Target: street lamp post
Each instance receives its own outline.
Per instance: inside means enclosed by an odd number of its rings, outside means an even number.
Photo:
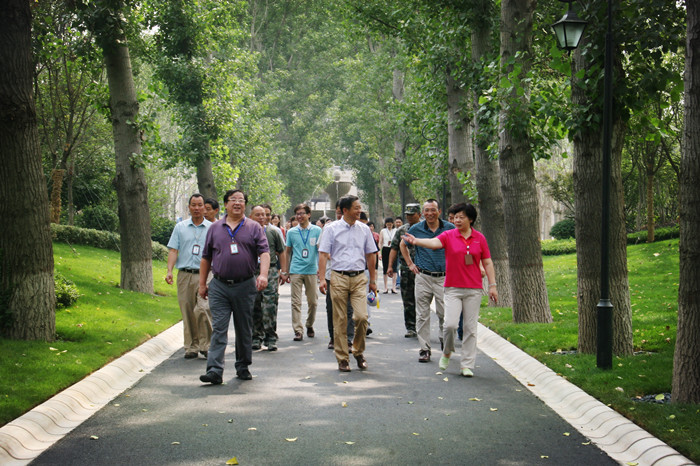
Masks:
[[[607,29],[605,39],[604,79],[603,137],[601,179],[602,200],[601,205],[601,251],[600,298],[597,308],[597,333],[596,337],[597,349],[597,367],[604,369],[612,369],[613,313],[613,307],[610,298],[610,269],[609,265],[610,209],[611,157],[612,124],[613,66],[612,5],[612,0],[607,0]],[[552,25],[560,48],[570,51],[577,47],[587,23],[577,17],[571,6],[573,0],[559,0],[569,4],[568,12],[558,21]]]

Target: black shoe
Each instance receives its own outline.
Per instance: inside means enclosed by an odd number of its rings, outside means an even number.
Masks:
[[[267,346],[268,351],[277,351],[278,348],[277,347],[275,342],[268,342],[266,346]]]
[[[198,357],[198,353],[196,351],[194,352],[186,352],[184,356],[185,359],[193,359]]]
[[[371,335],[373,332],[373,330],[368,326],[366,330],[366,335]]]
[[[307,330],[307,336],[310,338],[314,338],[315,336],[315,332],[313,328],[312,327],[308,327]]]
[[[206,359],[208,356],[208,351],[200,351],[200,352]]]
[[[328,349],[329,349],[333,350],[334,348],[334,342],[335,341],[331,340],[330,341],[328,344]]]
[[[415,330],[408,330],[406,334],[404,335],[406,339],[407,338],[413,338],[417,337],[417,332],[416,334]]]
[[[424,363],[430,362],[431,352],[430,350],[421,350],[419,353],[419,362]]]
[[[252,345],[252,350],[260,350],[261,348],[261,343],[259,342],[254,342]]]
[[[200,381],[204,383],[209,383],[213,385],[217,385],[222,383],[222,377],[217,374],[213,372],[208,372],[204,375],[200,376]]]
[[[242,369],[244,370],[237,371],[237,378],[241,379],[242,380],[252,380],[252,376],[248,369]]]

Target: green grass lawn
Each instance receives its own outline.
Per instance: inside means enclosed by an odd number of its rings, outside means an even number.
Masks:
[[[575,350],[577,346],[578,320],[576,301],[576,255],[544,256],[544,265],[549,298],[554,322],[550,324],[513,324],[511,308],[482,308],[481,322],[602,402],[608,405],[667,443],[694,461],[700,463],[700,405],[642,403],[634,401],[636,397],[669,393],[671,388],[674,344],[676,339],[679,271],[678,239],[628,247],[628,259],[635,355],[628,357],[615,357],[612,370],[597,369],[595,355],[569,354],[552,354],[562,350]]]
[[[75,283],[82,297],[70,308],[56,310],[57,339],[52,342],[20,341],[0,339],[0,393],[0,425],[5,424],[128,351],[173,325],[181,319],[174,286],[169,286],[162,279],[166,272],[166,262],[153,262],[156,296],[127,291],[116,288],[120,278],[120,253],[88,247],[54,243],[55,269]]]

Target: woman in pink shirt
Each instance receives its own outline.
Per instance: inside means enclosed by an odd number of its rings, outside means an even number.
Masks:
[[[477,325],[483,289],[480,265],[484,268],[489,283],[488,294],[490,299],[497,303],[498,297],[494,269],[486,239],[481,233],[473,229],[472,226],[477,217],[477,210],[470,204],[461,203],[451,207],[448,212],[454,215],[455,229],[445,231],[435,238],[429,239],[418,239],[408,233],[402,238],[410,244],[431,249],[445,249],[446,268],[444,298],[445,310],[444,349],[439,364],[440,370],[446,370],[454,348],[455,334],[459,324],[460,315],[463,315],[463,336],[460,374],[466,377],[471,377],[475,366],[477,343]]]

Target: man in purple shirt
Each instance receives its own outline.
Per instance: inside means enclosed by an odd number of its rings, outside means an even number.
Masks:
[[[207,361],[207,373],[199,377],[202,382],[221,385],[224,365],[224,355],[227,344],[229,320],[233,317],[235,336],[236,369],[238,379],[251,380],[252,376],[248,368],[252,361],[252,311],[257,292],[266,288],[270,263],[269,246],[263,229],[260,224],[245,217],[246,196],[241,190],[228,190],[223,199],[226,212],[223,218],[212,225],[208,231],[200,266],[200,278],[199,291],[201,298],[209,297],[213,331]],[[211,268],[214,278],[207,287],[206,278]],[[259,257],[260,274],[256,276]]]

